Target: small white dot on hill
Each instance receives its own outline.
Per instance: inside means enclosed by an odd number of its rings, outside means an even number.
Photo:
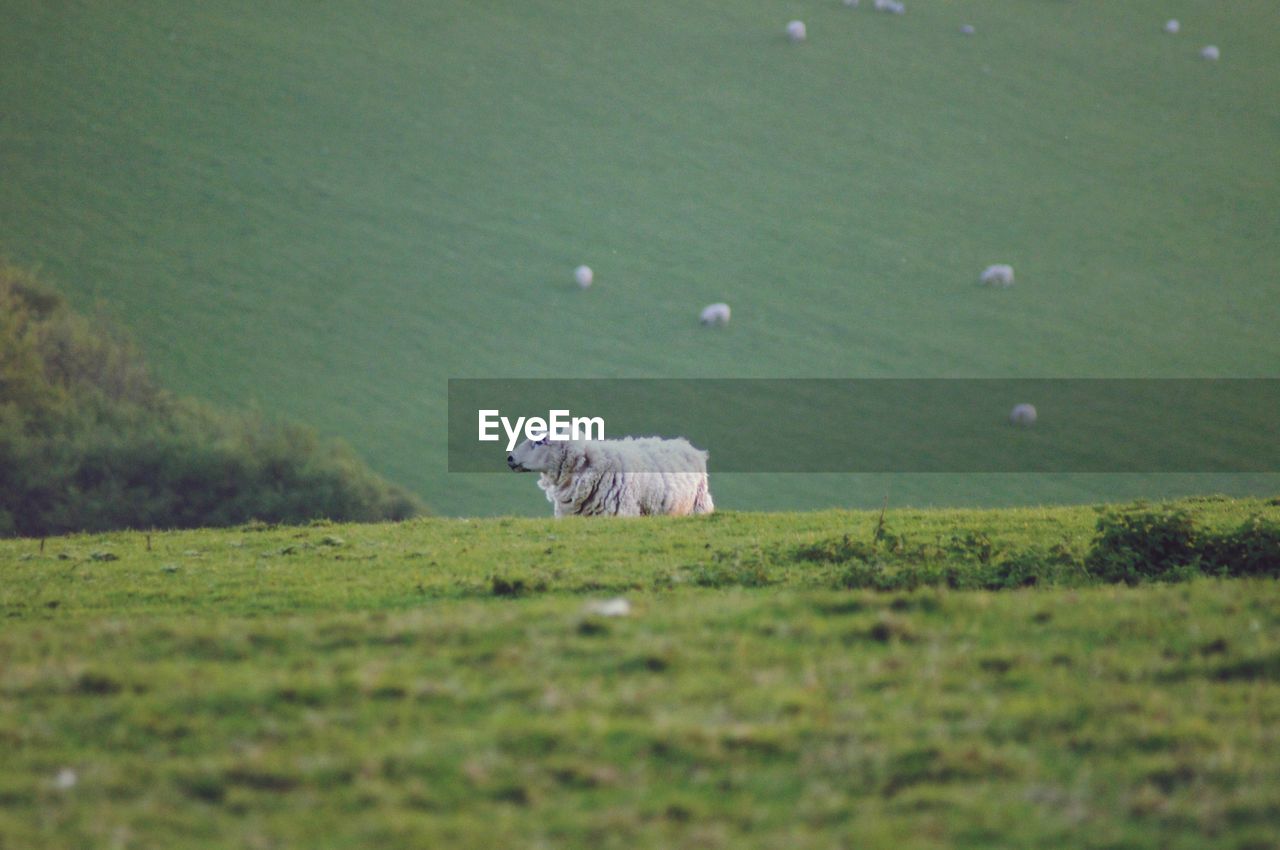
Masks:
[[[574,269],[574,278],[579,287],[584,289],[589,288],[592,284],[594,279],[594,275],[592,270],[589,266],[581,265]]]
[[[1200,52],[1200,56],[1205,59],[1211,61],[1217,61],[1220,57],[1220,52],[1218,47],[1214,45],[1206,45]]]
[[[976,31],[974,26],[969,24],[965,24],[960,27],[960,32],[965,35],[973,35]]]
[[[1036,409],[1033,405],[1026,403],[1021,403],[1014,406],[1009,415],[1009,420],[1012,425],[1023,427],[1030,427],[1036,423],[1037,419],[1037,413]]]
[[[803,21],[797,20],[792,20],[786,26],[786,33],[788,38],[793,42],[803,42],[807,37],[806,26]]]
[[[1176,19],[1170,19],[1165,23],[1164,28],[1165,32],[1172,34],[1177,34],[1180,30],[1180,22]]]

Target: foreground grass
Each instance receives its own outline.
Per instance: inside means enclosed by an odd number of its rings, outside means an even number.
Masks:
[[[833,537],[872,538],[877,514],[827,512],[645,521],[423,520],[392,526],[317,526],[0,542],[0,748],[0,847],[310,846],[875,847],[1270,847],[1279,821],[1280,588],[1274,581],[1200,579],[1176,585],[1092,586],[1086,581],[996,593],[932,589],[895,593],[841,590],[839,567],[794,556]],[[888,512],[884,526],[910,542],[945,542],[982,536],[998,551],[1058,551],[1083,558],[1099,514],[1080,508],[985,512]],[[1265,501],[1183,502],[1205,528],[1230,528],[1252,514],[1277,519],[1280,508]],[[590,599],[625,594],[632,614],[608,619],[587,612]]]

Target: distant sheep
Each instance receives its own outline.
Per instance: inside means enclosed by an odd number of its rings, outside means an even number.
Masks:
[[[793,42],[801,42],[805,40],[807,36],[806,27],[803,21],[797,20],[792,20],[786,26],[786,33],[789,39]]]
[[[874,0],[874,4],[873,8],[877,11],[881,11],[901,15],[905,13],[905,4],[899,0]]]
[[[1003,287],[1008,287],[1014,285],[1014,272],[1012,266],[1005,264],[995,264],[985,268],[980,277],[980,281],[983,285]]]
[[[1035,424],[1037,417],[1037,413],[1036,409],[1033,405],[1026,403],[1021,403],[1014,406],[1009,415],[1009,420],[1012,425],[1023,427],[1029,427]]]
[[[580,265],[574,269],[574,278],[579,287],[584,289],[588,288],[592,285],[594,277],[593,271],[588,265]]]
[[[517,472],[540,472],[538,485],[554,506],[554,516],[583,515],[629,516],[710,514],[714,511],[706,470],[707,453],[693,447],[686,439],[628,438],[617,440],[523,441],[507,458],[508,467]]]
[[[976,31],[974,26],[970,24],[965,24],[960,27],[960,32],[965,35],[973,35]]]
[[[708,305],[701,311],[700,318],[701,325],[725,325],[730,321],[731,311],[729,306],[721,302]]]
[[[1177,34],[1180,30],[1180,22],[1176,19],[1170,19],[1165,23],[1164,28],[1165,32],[1172,34]]]
[[[1214,45],[1206,45],[1200,52],[1200,56],[1206,60],[1217,61],[1220,57],[1220,52],[1218,47]]]

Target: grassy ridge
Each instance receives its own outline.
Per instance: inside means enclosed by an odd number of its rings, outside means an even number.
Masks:
[[[1274,581],[1200,579],[1177,585],[1067,586],[993,593],[930,590],[899,594],[840,590],[830,569],[785,554],[842,535],[871,540],[878,514],[834,512],[788,515],[738,514],[650,521],[417,520],[397,525],[269,528],[1,541],[0,734],[9,756],[0,781],[0,842],[7,846],[313,846],[872,847],[1266,847],[1274,840],[1280,772],[1272,729],[1280,719],[1280,591]],[[889,511],[883,525],[916,542],[982,533],[1001,549],[1088,549],[1097,515],[1091,508],[975,512]],[[1250,516],[1280,519],[1272,502],[1216,499],[1180,503],[1207,530],[1231,529]],[[631,600],[629,617],[591,615],[588,600],[614,594]],[[763,573],[724,569],[766,552]]]
[[[99,296],[136,335],[167,386],[221,403],[259,400],[350,442],[383,473],[427,495],[434,510],[453,513],[541,512],[540,496],[522,481],[444,476],[444,380],[464,376],[1272,376],[1276,360],[1275,229],[1280,169],[1276,139],[1280,41],[1269,0],[918,3],[902,18],[830,3],[747,0],[730,7],[659,0],[649,3],[387,3],[377,7],[220,3],[182,10],[169,4],[11,3],[0,41],[0,170],[0,247],[88,301]],[[894,481],[898,502],[1002,503],[1201,491],[1271,492],[1275,480],[934,478]],[[884,482],[848,476],[791,481],[743,476],[722,484],[727,506],[764,508],[878,504]],[[991,261],[1013,262],[1020,284],[1009,292],[981,292],[972,283]],[[696,326],[697,309],[721,298],[734,306],[734,324],[713,334]],[[578,293],[568,273],[580,261],[596,268],[597,287]],[[788,45],[780,28],[792,16],[809,22],[808,43]],[[1209,40],[1224,48],[1216,65],[1194,55]],[[1170,15],[1184,22],[1177,38],[1159,31]]]

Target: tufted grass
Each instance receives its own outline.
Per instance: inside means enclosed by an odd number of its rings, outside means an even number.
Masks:
[[[420,519],[396,525],[265,528],[0,541],[0,846],[7,847],[895,847],[1269,847],[1280,815],[1280,766],[1275,731],[1280,714],[1280,588],[1274,580],[1195,579],[1177,584],[1101,586],[1079,578],[1021,590],[880,592],[840,589],[838,568],[796,554],[825,540],[870,540],[880,520],[876,511],[643,520]],[[999,551],[1088,551],[1100,512],[1089,507],[996,511],[887,511],[883,527],[909,541],[985,538]],[[1178,503],[1206,529],[1232,529],[1249,516],[1277,519],[1275,501],[1210,499]],[[630,600],[631,615],[607,619],[587,612],[589,600],[615,596]],[[963,570],[976,562],[955,552],[937,556]]]

